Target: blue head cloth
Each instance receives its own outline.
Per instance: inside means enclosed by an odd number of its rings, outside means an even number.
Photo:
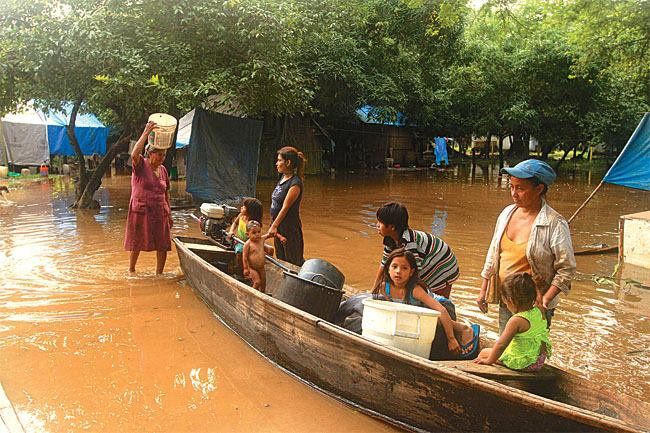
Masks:
[[[522,179],[526,179],[534,177],[536,178],[547,186],[549,186],[556,180],[556,174],[552,168],[544,161],[533,159],[529,159],[523,161],[512,167],[505,168],[501,169],[501,173]]]

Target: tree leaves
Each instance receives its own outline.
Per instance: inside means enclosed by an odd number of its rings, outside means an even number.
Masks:
[[[352,118],[357,107],[370,103],[384,119],[403,112],[410,122],[438,133],[456,136],[476,134],[533,134],[549,145],[570,146],[577,141],[609,141],[614,149],[634,126],[640,112],[648,108],[647,51],[643,44],[648,35],[647,0],[608,0],[571,0],[564,2],[498,0],[489,2],[476,12],[467,8],[464,0],[226,0],[180,0],[166,4],[149,0],[71,0],[64,2],[6,0],[0,15],[0,112],[13,108],[16,103],[35,98],[42,106],[55,107],[84,95],[83,109],[91,109],[122,128],[136,128],[151,111],[180,114],[210,99],[233,105],[247,115],[311,113],[334,118]]]

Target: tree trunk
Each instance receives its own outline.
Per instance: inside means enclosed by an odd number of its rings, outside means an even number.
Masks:
[[[576,148],[577,144],[577,143],[570,147],[566,150],[565,151],[562,157],[555,166],[554,169],[556,172],[558,171],[560,166],[564,161],[569,153]]]
[[[543,160],[547,160],[550,153],[554,148],[556,146],[552,144],[548,145],[541,144],[542,154],[542,158]]]
[[[589,149],[589,145],[585,145],[582,151],[579,155],[574,154],[572,160],[578,159],[582,160],[584,157],[585,153],[587,153]]]
[[[528,156],[528,148],[524,140],[522,135],[514,134],[510,136],[511,142],[510,155],[519,158],[524,158]]]
[[[68,138],[75,151],[79,166],[79,179],[76,188],[76,200],[79,201],[88,182],[88,175],[86,169],[84,157],[79,144],[76,138],[75,130],[76,118],[83,99],[80,98],[74,102],[70,117],[69,123],[66,127]]]
[[[130,133],[124,133],[108,150],[106,154],[101,160],[86,183],[84,188],[78,196],[76,202],[71,206],[78,209],[99,208],[99,203],[93,199],[95,193],[101,184],[101,179],[109,168],[111,163],[122,146],[130,141],[131,135]]]
[[[483,153],[485,159],[489,159],[490,155],[491,147],[491,142],[492,134],[490,131],[487,135],[487,139],[485,148],[483,149],[484,153],[484,155]]]
[[[499,135],[499,143],[498,141],[499,149],[499,170],[501,170],[504,166],[503,144],[504,135]]]
[[[527,158],[530,156],[530,135],[529,133],[525,133],[523,136],[524,148],[524,157]]]

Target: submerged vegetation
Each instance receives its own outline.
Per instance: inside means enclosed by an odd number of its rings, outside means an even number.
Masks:
[[[120,135],[107,154],[108,162],[140,128],[146,113],[161,111],[178,115],[202,103],[230,106],[252,116],[308,115],[333,119],[351,118],[356,108],[370,103],[377,117],[390,119],[403,112],[410,123],[430,133],[458,137],[475,135],[513,137],[513,152],[523,151],[531,134],[539,140],[544,158],[554,151],[582,151],[592,144],[601,144],[611,153],[621,148],[650,102],[650,9],[646,0],[492,0],[475,10],[461,0],[179,0],[170,2],[107,0],[29,1],[5,0],[0,15],[0,113],[33,99],[41,107],[60,108],[64,100],[74,103],[74,112],[89,110],[99,114],[103,121],[117,127]],[[88,207],[107,164],[88,174],[81,165],[78,206]],[[70,127],[71,142],[82,156]]]

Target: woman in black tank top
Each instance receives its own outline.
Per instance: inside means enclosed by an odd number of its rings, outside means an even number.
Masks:
[[[277,257],[290,263],[300,266],[304,263],[303,251],[304,246],[301,221],[299,212],[303,191],[304,155],[293,147],[284,147],[278,151],[276,165],[277,171],[282,175],[272,194],[271,213],[272,222],[267,235],[274,237],[274,243]]]

